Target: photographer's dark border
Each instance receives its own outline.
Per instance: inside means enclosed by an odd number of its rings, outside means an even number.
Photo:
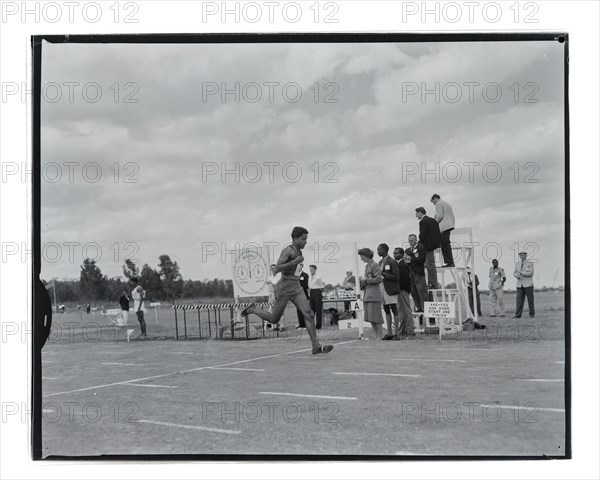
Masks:
[[[570,166],[568,77],[569,67],[568,33],[562,32],[523,33],[497,32],[493,33],[287,33],[265,34],[248,33],[220,34],[138,34],[66,35],[32,35],[33,102],[32,107],[32,157],[33,172],[32,193],[33,197],[32,228],[33,261],[32,290],[33,294],[32,405],[32,459],[37,460],[108,460],[179,461],[183,460],[218,461],[354,461],[377,460],[383,461],[398,460],[422,461],[441,460],[516,460],[571,459],[571,306],[570,277]],[[212,454],[142,455],[56,456],[43,457],[42,434],[42,374],[41,351],[49,333],[52,314],[48,294],[40,278],[41,264],[41,82],[43,40],[50,43],[125,44],[140,44],[299,43],[388,43],[443,42],[490,42],[543,41],[564,43],[564,111],[565,145],[565,295],[565,380],[564,385],[565,407],[565,456],[455,456],[325,455],[216,455]]]

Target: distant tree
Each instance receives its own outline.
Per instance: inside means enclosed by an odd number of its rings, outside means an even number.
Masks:
[[[141,285],[146,291],[146,300],[152,300],[162,299],[164,298],[160,276],[158,272],[150,267],[147,263],[142,268],[140,273],[139,280]]]
[[[128,279],[130,279],[134,277],[139,277],[139,269],[131,259],[127,259],[126,258],[124,266],[123,264],[123,270],[124,276]]]
[[[164,298],[172,301],[173,305],[175,303],[175,299],[180,297],[183,287],[183,280],[179,270],[178,263],[171,260],[169,255],[164,254],[159,257],[158,273],[160,277]]]
[[[124,289],[125,290],[130,291],[129,285],[125,282],[119,277],[115,277],[108,279],[107,283],[106,296],[105,300],[114,301],[118,301]]]
[[[80,279],[80,289],[83,299],[90,299],[94,301],[104,298],[106,291],[107,277],[102,275],[100,268],[97,266],[95,261],[88,258],[86,258],[81,266]]]

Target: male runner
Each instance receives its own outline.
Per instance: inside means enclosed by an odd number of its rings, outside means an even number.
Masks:
[[[140,324],[141,332],[140,338],[147,338],[146,329],[146,324],[144,318],[145,307],[144,303],[145,293],[146,293],[143,289],[138,283],[138,279],[134,277],[129,280],[134,287],[132,291],[132,297],[134,301],[134,310],[136,313],[137,318]]]
[[[313,312],[301,286],[299,281],[303,266],[302,250],[306,245],[308,237],[308,232],[305,228],[296,226],[291,232],[292,243],[283,249],[275,268],[276,272],[281,272],[282,277],[277,283],[274,288],[275,301],[271,312],[258,308],[253,303],[240,314],[246,316],[252,313],[271,323],[278,323],[288,303],[290,300],[304,316],[307,329],[312,345],[312,354],[328,353],[333,349],[333,345],[321,345],[317,338]]]

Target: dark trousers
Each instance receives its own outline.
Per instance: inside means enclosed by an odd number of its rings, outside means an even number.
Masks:
[[[424,302],[428,300],[428,291],[426,283],[425,276],[416,274],[411,270],[410,274],[411,276],[412,282],[411,294],[413,298],[415,306],[418,307],[419,311],[423,313],[424,306]]]
[[[476,289],[477,312],[479,317],[483,316],[482,315],[481,310],[481,306],[480,293],[478,289]],[[472,288],[468,288],[468,290],[469,304],[472,312],[474,313],[473,294]]]
[[[527,297],[529,312],[529,316],[532,317],[535,315],[534,302],[534,295],[533,286],[529,287],[521,287],[517,288],[516,305],[515,317],[520,318],[523,312],[524,304],[525,297]]]
[[[146,324],[144,318],[144,312],[142,311],[136,311],[136,315],[139,322],[140,323],[141,335],[146,336]]]
[[[444,264],[454,264],[453,255],[450,240],[450,232],[454,229],[449,229],[441,232],[441,249],[443,257]]]
[[[320,329],[322,325],[323,303],[322,294],[322,290],[318,289],[310,289],[310,305],[312,310],[316,315],[316,328]]]

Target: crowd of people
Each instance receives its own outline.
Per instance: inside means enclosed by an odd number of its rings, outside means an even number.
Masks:
[[[396,340],[415,335],[415,315],[420,324],[424,323],[425,302],[431,300],[430,290],[441,288],[438,279],[434,253],[440,247],[444,263],[441,268],[455,267],[450,240],[451,233],[455,226],[454,212],[450,204],[435,193],[430,199],[435,207],[435,217],[429,217],[424,207],[415,208],[415,215],[419,222],[419,234],[409,234],[407,248],[396,247],[390,257],[390,247],[385,243],[378,244],[376,252],[380,260],[374,261],[375,252],[368,248],[361,248],[357,253],[365,264],[365,272],[358,278],[364,307],[364,321],[370,323],[374,332],[373,339]],[[533,288],[533,263],[527,260],[527,252],[522,251],[515,267],[514,276],[517,280],[517,304],[514,318],[521,318],[525,297],[528,301],[530,317],[534,317]],[[322,327],[324,281],[317,273],[317,265],[310,265],[310,276],[302,271],[299,275],[300,284],[314,316],[316,330]],[[506,280],[504,269],[499,266],[498,260],[494,259],[489,270],[489,299],[491,310],[490,317],[505,317],[504,306],[504,287]],[[468,295],[471,312],[477,312],[478,317],[482,316],[478,277],[467,267],[463,278]],[[272,275],[268,282],[271,288],[270,301],[275,302],[274,288],[281,276],[275,263],[272,267]],[[340,286],[347,291],[355,290],[356,278],[349,269]],[[305,329],[306,319],[301,309],[297,309],[298,321],[297,329]],[[343,310],[350,311],[350,301],[345,301]],[[411,296],[414,304],[414,310],[411,306]],[[386,335],[382,334],[385,323]]]

